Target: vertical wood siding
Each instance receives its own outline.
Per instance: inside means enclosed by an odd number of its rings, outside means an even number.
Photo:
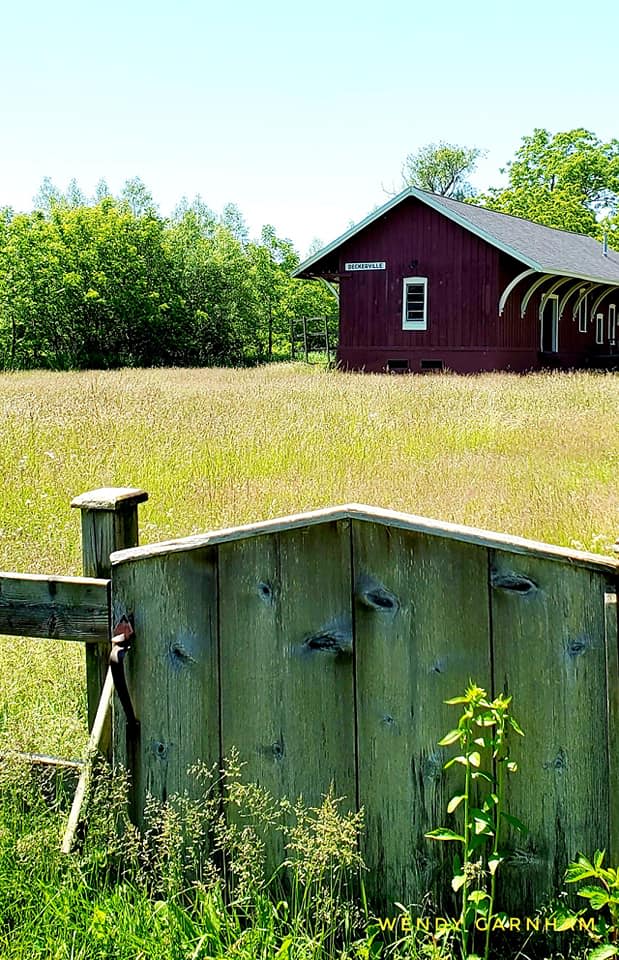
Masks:
[[[491,246],[422,203],[410,198],[344,244],[340,251],[341,295],[340,345],[344,347],[386,347],[399,348],[450,347],[488,347],[496,344],[496,325],[488,323],[487,307],[498,302],[498,251]],[[409,276],[428,276],[428,331],[406,331],[402,329],[402,279]],[[345,272],[346,261],[385,260],[388,268],[384,271]]]

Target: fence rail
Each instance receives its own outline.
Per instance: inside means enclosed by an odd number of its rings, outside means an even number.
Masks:
[[[0,635],[85,642],[86,648],[86,683],[89,729],[92,729],[104,689],[111,639],[111,606],[110,555],[114,550],[135,546],[138,542],[138,505],[148,498],[147,492],[134,488],[101,488],[81,495],[73,500],[71,506],[79,508],[81,513],[83,577],[64,577],[8,573],[0,573]],[[18,757],[32,765],[66,769],[67,760],[20,753]],[[101,728],[97,743],[100,752],[111,761],[111,721],[108,716]]]
[[[29,575],[0,572],[0,634],[36,638],[68,640],[89,643],[100,643],[110,639],[110,581],[102,579]]]

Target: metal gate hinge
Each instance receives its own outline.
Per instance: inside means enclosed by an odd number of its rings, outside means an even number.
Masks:
[[[109,662],[115,689],[126,716],[127,724],[130,729],[135,730],[139,727],[127,685],[124,670],[124,659],[131,646],[131,642],[134,635],[134,629],[127,617],[123,616],[114,629],[114,634],[111,640],[112,649],[110,653]]]

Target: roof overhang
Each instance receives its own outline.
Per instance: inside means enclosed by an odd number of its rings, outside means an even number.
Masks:
[[[497,238],[478,225],[473,223],[451,207],[447,207],[441,202],[443,198],[414,187],[408,187],[372,212],[358,223],[300,264],[291,275],[296,278],[304,274],[309,278],[318,279],[323,276],[335,279],[339,276],[338,271],[311,271],[322,260],[356,235],[389,212],[405,200],[410,198],[418,200],[469,232],[521,263],[531,271],[556,277],[574,278],[585,281],[619,286],[619,278],[616,282],[607,277],[596,276],[555,268],[549,263],[542,264],[523,252]]]
[[[521,298],[520,309],[520,315],[524,318],[529,303],[534,293],[547,282],[551,283],[550,287],[542,293],[540,303],[540,315],[548,297],[562,284],[568,279],[577,279],[577,283],[570,287],[561,299],[559,309],[559,318],[561,318],[568,300],[578,290],[582,283],[588,284],[586,293],[599,286],[604,286],[606,290],[605,296],[610,294],[613,288],[619,288],[619,281],[614,282],[567,272],[554,272],[544,271],[535,276],[539,271],[528,269],[519,274],[508,283],[500,295],[498,308],[499,318],[503,313],[507,302],[516,286],[525,278],[536,277],[529,285]],[[578,302],[573,309],[576,313]]]
[[[417,199],[470,232],[478,236],[493,246],[537,271],[542,271],[543,267],[531,258],[524,257],[522,253],[509,245],[501,242],[476,225],[472,224],[453,210],[445,208],[440,202],[440,198],[414,187],[408,187],[380,207],[371,212],[368,216],[306,260],[293,271],[292,276],[297,277],[311,270],[313,266],[357,234],[408,198]],[[313,275],[318,277],[319,273]]]

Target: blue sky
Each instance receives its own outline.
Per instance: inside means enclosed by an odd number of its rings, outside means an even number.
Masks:
[[[502,183],[499,168],[512,157],[522,137],[540,125],[554,131],[584,126],[602,138],[619,137],[617,45],[619,9],[617,0],[488,2],[357,0],[306,3],[175,0],[106,0],[106,4],[72,0],[24,0],[3,5],[0,33],[0,204],[27,211],[44,175],[64,189],[73,176],[87,193],[103,176],[114,192],[130,177],[141,176],[166,215],[181,197],[199,194],[217,212],[229,201],[239,204],[254,236],[267,221],[304,253],[315,236],[326,243],[387,199],[386,189],[397,187],[404,156],[438,139],[488,150],[473,180],[478,189]]]

